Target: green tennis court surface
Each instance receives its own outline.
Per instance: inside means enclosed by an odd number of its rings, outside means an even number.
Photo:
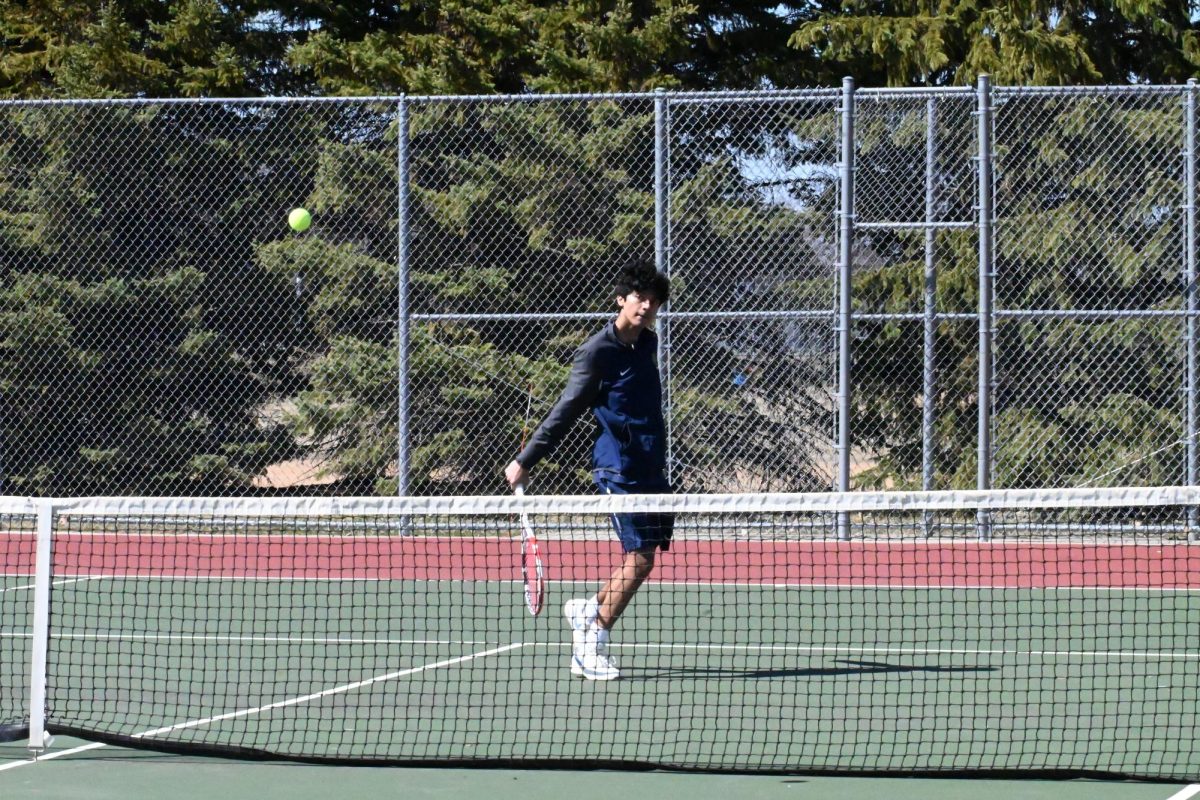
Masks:
[[[1181,800],[1192,790],[1181,784],[1117,781],[974,780],[750,775],[597,771],[424,768],[371,768],[225,760],[105,747],[77,752],[84,742],[59,736],[43,761],[28,762],[23,747],[0,744],[0,795],[10,800],[132,800],[162,797],[167,786],[173,800],[208,800],[215,796],[238,798],[416,797],[452,799],[482,795],[497,800],[527,800],[532,797],[654,797],[660,800],[826,800],[935,800],[967,797],[982,800]]]
[[[1191,591],[1104,589],[805,587],[647,584],[613,638],[624,679],[606,684],[579,681],[568,674],[569,634],[557,610],[569,587],[554,585],[548,612],[536,620],[523,613],[517,585],[501,582],[457,581],[98,579],[64,581],[54,589],[49,692],[52,729],[321,758],[559,760],[728,768],[872,770],[1055,769],[1066,762],[1079,772],[1193,774],[1200,757],[1194,737],[1200,653],[1177,648],[1196,639],[1200,605]],[[5,603],[4,636],[19,643],[27,635]],[[25,663],[4,663],[4,686],[24,685]]]

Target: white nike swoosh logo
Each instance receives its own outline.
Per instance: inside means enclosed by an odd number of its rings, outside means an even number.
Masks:
[[[633,374],[633,368],[629,368],[620,372],[620,377],[624,378],[629,376]]]

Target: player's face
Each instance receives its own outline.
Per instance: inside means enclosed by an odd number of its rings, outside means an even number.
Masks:
[[[618,316],[623,319],[627,325],[640,329],[653,325],[654,320],[661,303],[653,294],[643,294],[635,291],[623,296],[617,296],[617,302],[620,309]]]

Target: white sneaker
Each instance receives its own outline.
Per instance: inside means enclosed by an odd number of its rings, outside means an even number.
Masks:
[[[586,677],[584,665],[586,662],[589,649],[586,642],[582,644],[576,644],[573,649],[570,669],[573,676],[580,677]],[[595,643],[593,647],[595,655],[599,655],[608,658],[608,653],[607,644],[601,643]]]
[[[583,677],[584,673],[581,665],[586,643],[586,620],[584,615],[587,603],[586,599],[570,599],[564,605],[564,615],[572,629],[572,648],[571,671],[574,676]]]
[[[601,652],[588,648],[588,652],[581,655],[574,655],[572,663],[572,673],[593,681],[606,681],[620,678],[620,672],[615,661],[605,652]]]
[[[587,629],[587,621],[585,615],[587,600],[578,598],[569,600],[564,605],[564,615],[573,630],[581,633]]]

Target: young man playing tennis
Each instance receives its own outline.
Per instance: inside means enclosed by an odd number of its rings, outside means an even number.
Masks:
[[[576,352],[567,385],[559,401],[520,454],[507,467],[504,474],[512,487],[524,482],[532,468],[559,444],[576,420],[590,409],[596,421],[592,477],[602,493],[615,494],[670,493],[666,477],[665,426],[662,411],[662,390],[656,361],[657,335],[651,330],[657,311],[669,296],[669,279],[645,261],[634,261],[623,267],[616,284],[617,317],[589,339]],[[637,590],[655,566],[656,549],[668,550],[673,529],[673,515],[645,513],[641,514],[613,514],[612,521],[625,553],[621,563],[593,598],[568,600],[563,610],[573,630],[572,674],[592,680],[611,680],[620,677],[619,669],[608,653],[609,634]]]

